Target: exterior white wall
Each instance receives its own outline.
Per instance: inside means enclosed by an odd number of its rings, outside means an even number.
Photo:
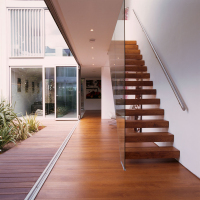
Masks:
[[[32,59],[9,59],[8,64],[10,66],[38,66],[51,67],[60,66],[58,65],[67,66],[77,66],[77,63],[74,57],[43,57],[45,58],[37,59],[38,58]]]
[[[9,58],[10,54],[10,38],[9,21],[8,8],[24,8],[22,7],[31,8],[46,8],[46,4],[42,1],[18,1],[0,0],[0,17],[1,21],[0,32],[0,98],[2,96],[8,100],[11,100],[11,81],[10,67],[37,67],[42,67],[43,69],[46,67],[65,66],[77,66],[77,62],[75,61],[74,57],[63,57],[61,51],[57,52],[56,50],[56,56],[48,56],[41,58]],[[22,104],[16,108],[16,111],[24,114],[27,107],[27,103],[25,100],[21,99]],[[29,98],[30,102],[34,102],[33,96]],[[44,81],[43,82],[43,93],[43,100],[45,96],[44,93]],[[43,101],[43,103],[43,108],[45,105]],[[25,94],[26,97],[29,94]],[[15,97],[17,98],[19,96],[19,95]],[[15,98],[12,100],[15,101]],[[43,71],[44,76],[44,70]],[[20,77],[20,75],[17,76]],[[44,109],[43,112],[44,115]]]
[[[115,117],[115,112],[114,103],[112,87],[111,78],[110,67],[102,67],[101,70],[101,82],[102,88],[101,93],[102,91],[101,109],[101,118],[104,119],[112,119],[110,118]]]
[[[7,32],[5,27],[7,27],[7,19],[6,4],[6,0],[1,0],[0,3],[0,17],[1,21],[0,30],[0,96],[4,97],[4,98],[8,97],[9,93],[9,86],[7,83],[7,78],[9,78],[9,70],[7,66],[8,57],[7,56],[8,51],[7,48]],[[8,101],[8,98],[7,99]]]
[[[85,78],[84,91],[84,110],[101,110],[101,99],[86,99],[86,81],[89,80],[101,80],[101,78]],[[102,98],[102,93],[101,96]]]
[[[200,159],[199,155],[200,151],[200,136],[199,132],[200,108],[199,104],[200,100],[200,61],[199,57],[200,47],[200,42],[199,38],[200,34],[200,29],[199,24],[200,14],[199,10],[200,4],[200,0],[147,0],[132,0],[127,2],[127,6],[130,8],[129,19],[126,23],[126,40],[137,40],[140,49],[151,76],[151,80],[153,80],[155,89],[157,89],[157,98],[161,98],[161,108],[165,108],[165,119],[170,121],[169,130],[175,137],[174,146],[180,150],[180,162],[193,173],[200,178]],[[160,57],[176,84],[180,92],[188,107],[188,111],[182,111],[172,90],[145,37],[132,11],[133,7],[139,18],[146,30]]]
[[[15,0],[17,1],[9,0],[5,0],[6,2],[6,7],[16,7],[14,8],[21,7],[19,8],[26,7],[32,7],[37,8],[35,7],[42,8],[42,7],[46,8],[46,5],[44,1],[23,1]]]

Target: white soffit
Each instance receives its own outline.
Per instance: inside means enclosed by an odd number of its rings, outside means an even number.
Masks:
[[[107,54],[110,44],[115,27],[122,4],[124,0],[53,0],[52,3],[56,11],[64,30],[79,61],[82,67],[92,68],[104,66],[108,58]],[[88,40],[95,38],[95,42],[92,43]],[[89,31],[93,28],[93,32]]]

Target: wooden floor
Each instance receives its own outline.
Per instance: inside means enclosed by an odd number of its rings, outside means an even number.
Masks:
[[[118,140],[116,130],[109,126],[109,120],[100,120],[100,112],[87,111],[80,122],[68,144],[38,195],[36,199],[41,200],[53,199],[86,200],[111,200],[115,199],[140,200],[200,200],[200,180],[191,173],[176,161],[172,159],[162,160],[142,160],[128,161],[126,164],[126,171],[123,171],[120,162],[118,144]]]
[[[68,122],[64,121],[46,120],[42,120],[42,124],[47,127],[33,135],[33,136],[24,141],[8,151],[0,155],[0,200],[20,200],[24,199],[46,167],[62,143],[74,125],[75,125],[76,121],[72,121]]]

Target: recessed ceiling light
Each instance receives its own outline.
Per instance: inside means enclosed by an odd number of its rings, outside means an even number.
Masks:
[[[89,41],[92,43],[96,42],[95,41],[94,37],[93,39],[92,37]]]
[[[114,63],[114,65],[115,65],[115,64]]]
[[[92,50],[94,47],[91,47]]]
[[[95,30],[91,29],[89,30],[92,32]]]
[[[92,65],[94,65],[93,63]]]
[[[94,57],[91,58],[94,59]]]
[[[119,57],[118,58],[119,60]]]

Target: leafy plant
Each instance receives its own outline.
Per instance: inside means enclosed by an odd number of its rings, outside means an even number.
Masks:
[[[10,126],[4,126],[0,128],[0,149],[2,149],[7,143],[11,142],[15,143],[15,137],[14,130],[12,126],[8,127]]]
[[[26,118],[24,118],[24,119],[28,125],[28,129],[30,133],[33,132],[37,132],[38,130],[38,126],[39,128],[40,122],[35,118],[37,118],[37,114],[33,115],[27,115],[27,112],[26,114]]]
[[[26,117],[23,117],[23,119],[18,118],[17,115],[12,107],[6,100],[2,99],[0,101],[0,149],[2,149],[6,144],[10,142],[14,142],[14,144],[16,140],[24,140],[33,135],[30,133],[38,131],[38,128],[40,124],[40,122],[36,120],[37,116],[36,113],[34,116],[30,116],[26,114]]]
[[[19,120],[16,113],[14,111],[12,107],[9,103],[6,102],[6,100],[1,99],[0,106],[0,126],[2,127],[6,126],[5,127],[10,125],[11,124],[14,126],[12,127],[16,127],[15,121],[19,121]]]
[[[29,132],[29,126],[27,122],[25,121],[20,121],[18,124],[18,130],[16,138],[18,140],[24,140],[31,136],[32,136]]]

